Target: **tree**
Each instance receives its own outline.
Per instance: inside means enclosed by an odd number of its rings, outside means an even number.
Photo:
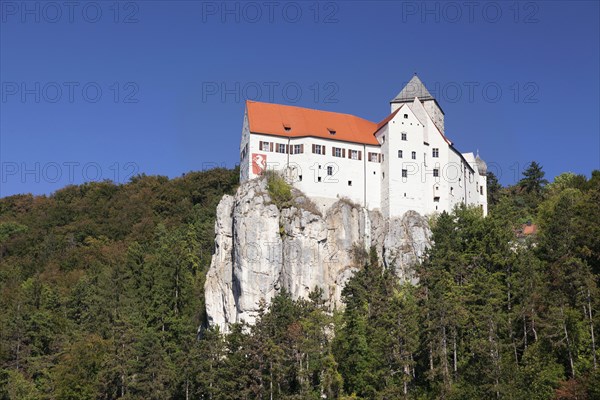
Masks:
[[[488,171],[486,175],[487,179],[487,197],[488,207],[493,207],[499,202],[500,198],[500,192],[503,186],[499,182],[496,176],[492,171]]]
[[[78,339],[61,358],[61,362],[54,368],[53,373],[55,386],[56,398],[62,400],[93,399],[99,398],[98,375],[102,367],[102,362],[107,350],[107,342],[96,335],[92,334]]]
[[[541,165],[535,161],[532,161],[527,168],[523,173],[523,178],[519,181],[518,185],[525,193],[532,194],[539,196],[542,192],[545,186],[548,182],[544,177],[545,173],[542,169]]]

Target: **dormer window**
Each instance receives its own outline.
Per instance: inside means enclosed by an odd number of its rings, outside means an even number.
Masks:
[[[329,133],[330,135],[334,135],[336,134],[336,130],[328,128]]]
[[[291,126],[289,124],[285,124],[284,122],[283,126],[285,131],[291,131]]]

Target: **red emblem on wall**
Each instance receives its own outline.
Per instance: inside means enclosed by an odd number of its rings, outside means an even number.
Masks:
[[[263,154],[253,153],[252,156],[252,171],[254,175],[262,175],[262,173],[266,170],[267,160],[267,156]]]

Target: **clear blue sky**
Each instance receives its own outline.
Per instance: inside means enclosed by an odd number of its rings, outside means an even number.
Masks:
[[[377,122],[389,113],[389,102],[416,71],[438,100],[446,114],[446,132],[462,152],[478,150],[504,184],[514,183],[526,162],[537,159],[551,178],[564,171],[588,174],[600,166],[599,1],[482,2],[360,1],[329,2],[295,1],[262,2],[146,1],[122,2],[17,2],[2,0],[0,4],[1,157],[0,196],[22,193],[48,194],[70,183],[108,178],[124,183],[132,173],[158,174],[173,177],[216,164],[232,167],[237,164],[245,98],[351,113]]]

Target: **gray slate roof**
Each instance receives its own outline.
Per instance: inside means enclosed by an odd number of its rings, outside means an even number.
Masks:
[[[417,75],[415,74],[412,78],[400,92],[391,102],[412,102],[416,96],[422,101],[434,99]]]

